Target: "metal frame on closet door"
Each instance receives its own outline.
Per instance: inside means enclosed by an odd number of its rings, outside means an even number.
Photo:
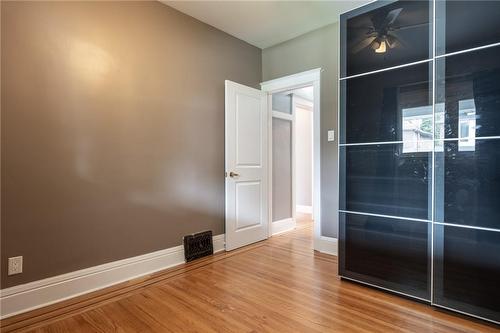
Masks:
[[[489,228],[474,226],[462,225],[451,223],[435,221],[435,146],[437,142],[455,141],[459,141],[461,138],[447,138],[437,139],[434,137],[435,131],[436,114],[435,110],[436,100],[436,60],[450,56],[472,52],[493,47],[500,46],[500,42],[485,45],[439,55],[436,54],[436,0],[430,0],[432,3],[432,32],[430,36],[432,37],[432,58],[390,67],[343,77],[341,75],[341,48],[338,49],[338,72],[339,74],[337,91],[338,101],[338,115],[337,119],[338,127],[338,142],[337,146],[338,152],[337,175],[339,184],[338,189],[338,196],[340,204],[340,148],[349,146],[370,145],[397,144],[403,143],[403,141],[354,143],[340,143],[341,133],[343,133],[341,126],[341,112],[342,108],[340,83],[345,80],[406,67],[429,62],[432,69],[432,110],[433,140],[427,140],[434,142],[432,150],[432,160],[431,165],[432,169],[431,196],[431,219],[429,220],[410,218],[380,214],[366,213],[339,209],[337,215],[339,219],[338,228],[338,236],[340,239],[340,213],[358,214],[363,215],[407,220],[427,223],[431,223],[431,229],[430,278],[430,301],[422,298],[366,282],[340,275],[342,279],[350,280],[418,300],[427,302],[432,306],[441,308],[497,324],[500,324],[500,322],[456,309],[441,305],[434,302],[434,229],[435,225],[449,226],[494,232],[500,232],[500,229]],[[376,2],[383,2],[383,6],[396,1],[378,1],[376,0],[369,3],[340,14],[341,15],[357,11],[361,11],[353,17],[369,11],[360,9],[367,7],[373,7]],[[476,140],[486,139],[500,139],[500,136],[489,136],[485,137],[477,137]],[[340,44],[341,36],[340,21],[339,19],[338,39]]]

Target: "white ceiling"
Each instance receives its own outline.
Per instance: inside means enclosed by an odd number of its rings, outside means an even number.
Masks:
[[[337,0],[325,1],[175,1],[163,0],[164,3],[182,12],[262,49],[275,45],[337,21],[340,13],[353,9],[371,1],[363,0],[341,1]]]
[[[298,95],[298,96],[311,102],[314,100],[314,93],[313,86],[310,86],[306,87],[294,90],[292,93]]]

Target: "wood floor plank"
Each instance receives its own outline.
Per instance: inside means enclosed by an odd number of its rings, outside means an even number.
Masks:
[[[271,238],[265,242],[186,265],[177,270],[170,270],[154,275],[139,282],[109,289],[109,295],[103,290],[93,300],[83,299],[80,308],[78,301],[69,302],[70,311],[64,312],[55,305],[53,309],[41,310],[37,321],[30,318],[28,313],[12,321],[13,325],[3,326],[2,331],[8,332],[67,333],[94,332],[98,333],[115,332],[284,332],[358,332],[362,333],[415,332],[433,332],[437,333],[460,332],[465,333],[500,332],[499,327],[474,319],[437,310],[427,305],[355,283],[338,279],[337,257],[312,251],[312,222],[307,215],[300,215],[295,230]]]

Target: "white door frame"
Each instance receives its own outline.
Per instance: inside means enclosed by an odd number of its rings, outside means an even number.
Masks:
[[[312,85],[314,93],[313,98],[313,172],[314,179],[313,186],[313,195],[314,237],[313,246],[316,251],[321,249],[321,180],[321,124],[320,120],[321,116],[320,111],[320,87],[321,67],[315,69],[267,81],[261,83],[261,90],[267,92],[270,97],[274,93],[300,88]],[[269,202],[268,208],[269,214],[269,235],[271,235],[272,221],[272,141],[272,103],[268,103],[269,139],[269,160],[268,158],[269,174],[268,178]],[[295,212],[295,207],[292,207]]]

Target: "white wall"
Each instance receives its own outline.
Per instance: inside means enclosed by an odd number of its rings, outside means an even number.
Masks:
[[[312,110],[296,107],[296,116],[295,120],[296,132],[296,141],[295,145],[296,153],[296,205],[305,206],[312,206],[312,186],[313,138],[313,115]]]

